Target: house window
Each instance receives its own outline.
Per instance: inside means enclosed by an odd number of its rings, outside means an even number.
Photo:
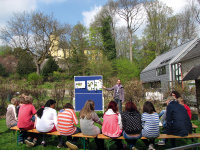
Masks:
[[[87,51],[87,54],[90,55],[91,53],[91,51]]]
[[[156,69],[157,76],[163,75],[166,74],[166,66],[163,66]]]
[[[178,83],[181,83],[182,78],[181,73],[181,63],[176,63],[178,64],[173,64],[172,67],[172,80],[174,81],[178,81]]]
[[[151,82],[151,88],[155,88],[156,89],[161,88],[161,82],[159,81],[154,81],[156,82]]]
[[[144,85],[144,88],[149,89],[153,88],[154,89],[160,89],[161,87],[161,82],[160,81],[156,81],[154,82],[150,82],[142,84]]]

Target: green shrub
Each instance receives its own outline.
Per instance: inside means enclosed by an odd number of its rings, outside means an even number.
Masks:
[[[16,73],[12,73],[14,74],[10,74],[9,77],[10,80],[20,80],[21,78],[20,74]]]
[[[124,85],[125,95],[125,101],[132,101],[136,104],[138,104],[141,99],[144,99],[145,93],[145,89],[144,89],[141,81],[137,80],[133,80],[135,79],[131,80]]]
[[[117,75],[117,76],[121,81],[126,82],[134,78],[138,78],[139,76],[139,72],[140,74],[138,66],[136,62],[129,62],[131,61],[125,58],[122,58],[120,59],[115,60],[114,64],[113,68],[114,66],[114,71]]]
[[[12,82],[8,81],[6,83],[0,84],[0,111],[1,109],[0,114],[0,116],[5,115],[6,111],[7,104],[7,100],[11,100],[9,99],[13,97],[12,96],[16,93],[17,89],[16,85]]]
[[[29,54],[24,52],[25,53],[18,58],[19,60],[17,65],[17,69],[16,69],[18,74],[22,76],[27,75],[31,73],[36,71],[36,67],[33,61],[33,59]]]
[[[8,73],[7,73],[5,68],[3,67],[4,66],[0,64],[0,76],[5,77],[9,76],[8,75]]]
[[[44,77],[48,77],[48,76],[52,75],[53,72],[58,70],[59,67],[56,62],[52,57],[50,57],[44,66],[42,70],[42,74]]]
[[[112,66],[112,62],[107,60],[108,59],[104,59],[101,61],[93,62],[89,64],[89,72],[90,74],[88,75],[102,75],[104,80],[106,80],[112,76],[113,70]]]
[[[43,79],[43,77],[42,76],[37,74],[37,73],[34,72],[34,73],[29,74],[28,76],[28,80],[30,84],[34,85],[38,85],[42,83]]]
[[[56,102],[57,108],[56,106],[57,109],[61,109],[61,108],[59,108],[59,104],[61,101],[62,107],[63,109],[64,103],[64,101],[63,103],[65,96],[65,82],[59,82],[61,83],[56,83],[54,86],[54,87],[51,92],[51,96]]]
[[[66,77],[66,73],[62,73],[57,71],[54,71],[53,74],[53,79],[57,81],[64,80]]]

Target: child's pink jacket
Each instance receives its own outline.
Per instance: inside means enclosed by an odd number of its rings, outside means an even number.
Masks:
[[[104,114],[103,118],[102,133],[107,136],[115,138],[113,137],[119,137],[121,135],[122,131],[121,126],[120,128],[121,122],[121,116],[118,116],[121,114],[117,114],[112,111],[112,109],[110,109]]]

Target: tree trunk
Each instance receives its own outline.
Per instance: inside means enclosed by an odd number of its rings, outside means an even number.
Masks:
[[[198,116],[198,120],[200,120],[200,81],[198,78],[196,81],[195,79],[196,90],[196,94],[197,104]]]
[[[129,49],[130,61],[133,62],[132,49],[132,30],[130,29],[128,30],[129,34]]]
[[[40,67],[41,65],[37,63],[36,62],[37,74],[40,75]]]

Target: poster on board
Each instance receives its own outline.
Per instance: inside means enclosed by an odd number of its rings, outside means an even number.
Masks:
[[[102,90],[102,86],[103,84],[101,79],[97,80],[95,80],[95,85],[94,83],[95,90]]]
[[[90,91],[95,90],[95,88],[94,84],[95,84],[94,80],[87,80],[87,90]]]
[[[85,81],[75,81],[75,88],[78,89],[85,88]]]

